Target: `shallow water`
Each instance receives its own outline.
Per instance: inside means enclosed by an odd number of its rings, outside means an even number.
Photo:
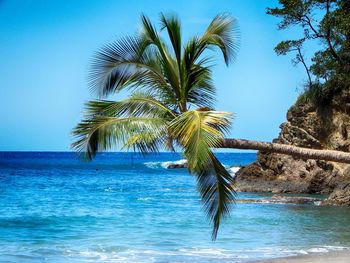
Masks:
[[[186,169],[163,169],[161,162],[182,159],[179,154],[165,154],[142,156],[130,153],[109,153],[101,154],[91,163],[82,162],[72,153],[0,153],[0,262],[41,262],[45,260],[49,262],[218,262],[244,262],[256,259],[339,250],[350,247],[350,208],[322,207],[310,205],[237,203],[232,210],[231,216],[223,221],[217,241],[211,242],[211,226],[205,218],[195,186],[195,178],[187,173]],[[255,154],[219,153],[219,157],[225,165],[243,165],[255,160]],[[246,199],[267,197],[271,195],[253,194],[244,193],[236,197]]]

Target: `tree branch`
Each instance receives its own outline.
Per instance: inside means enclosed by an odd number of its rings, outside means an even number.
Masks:
[[[313,32],[317,38],[321,38],[324,36],[320,34],[315,28],[312,24],[311,20],[307,15],[303,15],[302,17],[306,18],[301,20],[304,21],[310,28]]]
[[[342,60],[334,49],[334,48],[331,42],[331,26],[328,19],[326,34],[324,37],[325,38],[329,49],[331,54],[334,58],[335,59],[340,63],[342,62]],[[326,3],[326,13],[325,17],[327,17],[327,20],[330,10],[330,4],[329,0],[327,0]]]
[[[309,87],[310,89],[312,85],[312,81],[309,69],[307,66],[303,56],[301,52],[301,51],[300,47],[297,47],[298,55],[299,53],[300,60],[302,63],[306,71],[308,77]]]
[[[324,34],[320,34],[313,25],[309,16],[305,15],[302,15],[301,20],[307,24],[316,37],[317,38],[323,38],[326,40],[328,48],[329,48],[330,52],[334,59],[335,59],[340,63],[341,63],[341,59],[337,53],[332,45],[330,38],[331,36],[331,27],[329,23],[328,23],[326,32],[325,36]],[[327,0],[326,3],[326,17],[328,16],[330,9],[330,5],[329,0]]]

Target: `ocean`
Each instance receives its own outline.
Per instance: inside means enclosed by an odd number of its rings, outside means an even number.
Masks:
[[[75,153],[63,152],[1,152],[0,157],[0,262],[198,262],[240,262],[294,255],[318,253],[350,248],[350,208],[307,205],[259,203],[240,203],[232,204],[231,215],[221,223],[218,238],[214,243],[211,239],[211,223],[206,219],[196,187],[196,179],[185,169],[165,169],[162,163],[182,159],[181,154],[171,153],[152,154],[144,156],[133,153],[102,153],[92,162],[85,162],[78,158]],[[248,153],[217,153],[218,157],[225,165],[232,166],[245,165],[255,160],[256,155]],[[237,199],[258,199],[271,196],[270,194],[238,193]]]

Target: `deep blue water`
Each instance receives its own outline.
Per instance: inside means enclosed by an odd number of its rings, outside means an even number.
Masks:
[[[0,153],[0,262],[199,262],[245,262],[250,260],[344,249],[350,247],[350,208],[322,207],[310,205],[290,205],[238,203],[233,207],[231,216],[222,222],[217,242],[211,242],[211,227],[204,215],[196,189],[194,177],[188,174],[186,169],[163,169],[160,162],[182,159],[178,154],[162,154],[145,156],[129,153],[107,153],[99,155],[93,162],[87,163],[78,159],[74,153],[13,153]],[[255,154],[219,153],[219,157],[225,165],[243,165],[255,160]],[[270,195],[243,193],[236,198],[262,198]]]

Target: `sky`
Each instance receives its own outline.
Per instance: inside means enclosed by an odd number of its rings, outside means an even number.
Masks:
[[[171,1],[151,0],[147,1],[141,0],[128,1],[124,0],[74,0],[0,0],[0,151],[68,151],[73,140],[71,130],[81,119],[84,102],[95,97],[88,89],[87,78],[91,58],[100,47],[123,36],[134,35],[138,30],[140,23],[140,14],[144,13],[155,23],[159,23],[159,12],[176,13],[181,20],[185,39],[202,33],[216,14],[224,12],[229,13],[237,19],[240,33],[240,48],[234,63],[226,67],[220,53],[215,53],[214,82],[217,88],[217,100],[216,109],[235,113],[235,117],[230,137],[269,141],[278,136],[280,124],[285,121],[288,108],[295,102],[306,75],[301,67],[293,67],[288,56],[277,56],[272,49],[278,42],[289,38],[293,31],[287,32],[277,30],[278,19],[266,14],[266,8],[278,6],[277,0],[181,0]]]

